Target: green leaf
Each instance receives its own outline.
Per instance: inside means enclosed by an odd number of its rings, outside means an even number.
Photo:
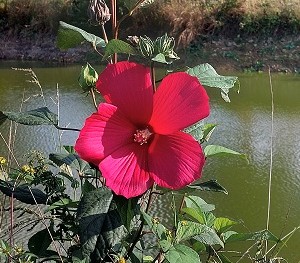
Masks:
[[[8,119],[24,125],[52,125],[57,126],[58,124],[58,115],[52,112],[46,107],[41,107],[43,108],[40,108],[24,112],[8,112],[6,111],[2,112]]]
[[[167,251],[167,253],[165,253],[165,259],[170,263],[185,263],[190,262],[197,263],[201,262],[199,255],[192,249],[190,247],[180,244],[176,244]]]
[[[249,233],[233,233],[227,237],[226,242],[226,243],[230,242],[239,241],[261,241],[265,240],[277,242],[280,242],[280,239],[279,239],[268,230],[263,230],[261,231]]]
[[[85,67],[82,67],[78,80],[80,86],[83,90],[83,91],[87,92],[91,90],[91,88],[94,88],[96,84],[97,78],[98,80],[98,75],[95,69],[88,63],[87,63]]]
[[[193,208],[198,210],[202,212],[209,212],[214,210],[215,208],[215,206],[211,204],[207,204],[203,199],[198,196],[186,196],[184,199],[185,202],[187,207]]]
[[[123,225],[115,204],[113,201],[113,193],[107,188],[103,187],[87,193],[83,196],[79,204],[77,212],[77,218],[79,225],[79,232],[80,242],[82,245],[82,254],[84,258],[90,258],[91,262],[97,262],[102,261],[111,249],[116,249],[115,246],[119,244],[126,234],[125,228]]]
[[[66,207],[77,208],[78,204],[78,201],[74,201],[68,198],[62,198],[58,201],[53,203],[49,206],[47,210],[49,211],[55,209],[62,208]]]
[[[105,41],[101,38],[93,34],[87,32],[79,28],[66,23],[60,20],[57,38],[57,46],[61,49],[66,49],[75,47],[79,45],[83,42],[86,41],[92,44],[93,47],[105,47]]]
[[[166,56],[164,54],[160,53],[156,55],[154,55],[156,56],[152,58],[152,61],[165,64],[171,64],[172,62],[173,61],[168,61],[166,60]]]
[[[216,145],[208,145],[204,148],[204,152],[206,159],[207,157],[218,156],[227,156],[234,155],[242,158],[246,160],[248,164],[248,162],[249,162],[246,155],[227,148],[222,146]]]
[[[199,122],[184,129],[184,132],[189,134],[193,136],[198,142],[202,144],[202,143],[207,142],[210,138],[211,135],[215,129],[217,125],[218,124],[203,124],[203,121],[199,121]]]
[[[196,190],[205,191],[221,192],[225,194],[228,194],[227,190],[221,185],[217,182],[218,181],[213,179],[205,182],[199,183],[198,183],[187,186],[189,188],[194,191]]]
[[[116,203],[118,211],[121,217],[123,223],[128,231],[132,230],[131,229],[131,222],[134,217],[139,214],[139,208],[138,202],[139,198],[137,197],[128,199],[122,196],[114,196],[114,200]]]
[[[197,223],[196,222],[183,220],[179,222],[177,227],[175,239],[177,243],[188,240],[193,237],[200,234],[206,230],[207,226],[203,224]]]
[[[121,40],[117,39],[111,39],[107,44],[104,55],[102,59],[103,60],[107,59],[108,58],[112,55],[116,53],[132,54],[136,54],[136,51],[134,47],[127,43]]]
[[[30,252],[38,256],[42,256],[41,257],[45,255],[48,248],[52,242],[51,236],[50,235],[47,229],[46,228],[36,233],[32,236],[30,238],[28,242],[28,247]]]
[[[207,245],[221,245],[223,248],[224,244],[223,243],[214,230],[206,225],[190,221],[181,221],[178,225],[178,227],[176,233],[176,242],[179,243],[179,242],[188,240],[192,238],[196,239],[198,241]]]
[[[221,94],[223,98],[226,102],[230,102],[228,95],[230,89],[233,88],[238,79],[236,76],[223,76],[219,75],[216,71],[210,64],[206,63],[205,64],[201,64],[192,68],[189,68],[186,72],[192,76],[196,76],[199,80],[201,84],[205,86],[218,88],[221,89]]]
[[[85,172],[91,168],[89,164],[85,161],[80,158],[77,154],[69,153],[53,153],[49,154],[49,159],[54,163],[59,166],[61,166],[64,164],[65,164],[77,170],[80,174],[84,174]]]
[[[144,219],[152,232],[157,236],[159,240],[166,239],[166,229],[157,219],[152,217],[146,213],[142,211],[141,212],[141,213]]]
[[[199,222],[199,223],[204,224],[205,224],[205,217],[203,213],[202,212],[195,209],[193,208],[185,207],[181,209],[181,213],[182,212],[188,215]]]
[[[216,218],[214,222],[214,226],[215,230],[219,233],[223,233],[223,232],[228,230],[228,229],[234,225],[238,224],[238,222],[231,220],[227,218],[219,217],[221,218]]]

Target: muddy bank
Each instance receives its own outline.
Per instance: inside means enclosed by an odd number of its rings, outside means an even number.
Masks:
[[[180,50],[181,64],[185,64],[191,66],[200,63],[210,62],[217,70],[254,71],[265,71],[270,67],[273,72],[300,73],[300,35],[286,37],[279,39],[268,38],[263,40],[259,40],[254,38],[243,40],[239,39],[233,40],[224,39],[204,41],[200,41],[185,49]],[[88,44],[65,51],[59,50],[56,46],[56,37],[51,35],[43,35],[32,37],[10,37],[2,33],[0,36],[0,60],[11,60],[38,61],[57,64],[83,63],[86,61],[99,61],[102,59],[96,54],[92,50]]]

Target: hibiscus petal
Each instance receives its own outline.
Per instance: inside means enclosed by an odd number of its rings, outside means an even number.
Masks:
[[[106,102],[116,105],[134,124],[144,124],[148,122],[152,114],[153,100],[153,94],[151,82],[150,69],[138,64],[125,61],[114,64],[109,64],[99,77],[96,86],[103,96]]]
[[[169,134],[183,129],[208,116],[209,114],[209,99],[205,90],[199,82],[197,78],[189,75],[183,72],[180,72],[171,74],[164,78],[154,96],[154,101],[153,112],[150,124],[155,132],[161,134]]]
[[[98,112],[91,115],[86,121],[80,133],[75,145],[75,149],[81,158],[96,165],[98,165],[101,160],[120,147],[126,144],[133,142],[133,135],[135,131],[135,127],[129,122],[116,106],[105,103],[101,103],[98,108]]]
[[[160,186],[173,189],[179,189],[191,183],[200,178],[202,169],[205,161],[205,158],[200,145],[193,137],[182,132],[177,132],[171,135],[156,135],[149,149],[149,156],[148,158],[149,170],[155,182]]]
[[[153,185],[153,180],[151,179],[147,170],[147,150],[148,146],[140,145],[136,143],[132,143],[120,148],[110,155],[108,156],[100,163],[99,168],[101,171],[104,178],[106,178],[106,185],[112,189],[116,194],[126,196],[124,197],[128,198],[134,197],[142,194]]]

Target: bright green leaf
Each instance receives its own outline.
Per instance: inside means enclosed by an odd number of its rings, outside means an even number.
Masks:
[[[244,159],[248,162],[247,156],[244,154],[242,154],[233,150],[227,148],[222,146],[216,145],[208,145],[204,148],[204,152],[206,159],[207,157],[218,156],[227,156],[234,155],[240,157]]]
[[[195,209],[193,208],[185,207],[181,209],[181,213],[182,212],[188,215],[199,222],[199,223],[204,224],[205,224],[205,217],[203,213],[202,212]]]
[[[66,207],[77,208],[78,204],[78,201],[72,201],[71,199],[67,198],[62,198],[58,201],[53,203],[49,206],[47,210],[49,211],[55,209],[62,208]]]
[[[170,263],[192,263],[197,263],[201,262],[199,255],[194,250],[187,246],[180,244],[176,244],[167,251],[167,253],[165,253],[165,259]]]
[[[58,124],[58,115],[52,112],[46,107],[41,107],[43,108],[40,108],[24,112],[1,112],[10,120],[25,125],[52,125],[57,126]]]
[[[57,38],[57,46],[61,49],[66,49],[75,47],[81,44],[82,42],[86,41],[92,44],[93,47],[105,47],[105,41],[101,38],[93,34],[87,32],[77,27],[71,25],[61,21],[60,20],[59,27]]]
[[[228,219],[229,218],[219,217],[221,218],[216,218],[214,222],[214,226],[215,230],[219,233],[224,233],[222,232],[226,231],[232,226],[236,224],[238,224],[238,222]]]
[[[136,54],[136,51],[134,47],[127,43],[121,40],[117,39],[111,39],[107,44],[105,49],[105,53],[102,59],[103,60],[104,60],[116,53],[131,54]]]
[[[210,64],[206,63],[205,64],[201,64],[192,68],[189,68],[186,72],[192,76],[196,76],[199,80],[201,84],[205,86],[218,88],[221,89],[221,94],[223,98],[226,102],[230,102],[228,95],[230,89],[233,88],[238,79],[236,76],[223,76],[219,75],[216,71]]]
[[[206,231],[207,227],[206,225],[198,223],[191,221],[183,220],[178,223],[178,224],[176,232],[176,236],[175,238],[177,243],[188,240],[193,237],[202,233]]]
[[[261,241],[266,240],[270,241],[279,242],[280,240],[268,230],[263,230],[261,231],[249,233],[231,233],[231,235],[225,240],[226,242],[243,241]]]
[[[215,124],[203,124],[203,121],[200,121],[184,129],[184,132],[189,134],[193,136],[199,143],[203,143],[208,141],[209,140],[211,135],[215,129],[217,125]]]

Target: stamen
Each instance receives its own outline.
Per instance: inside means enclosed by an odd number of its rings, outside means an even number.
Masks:
[[[141,145],[148,143],[148,139],[150,138],[153,133],[150,132],[148,128],[147,128],[140,130],[136,130],[136,133],[134,135],[134,142],[136,142],[140,144]]]

